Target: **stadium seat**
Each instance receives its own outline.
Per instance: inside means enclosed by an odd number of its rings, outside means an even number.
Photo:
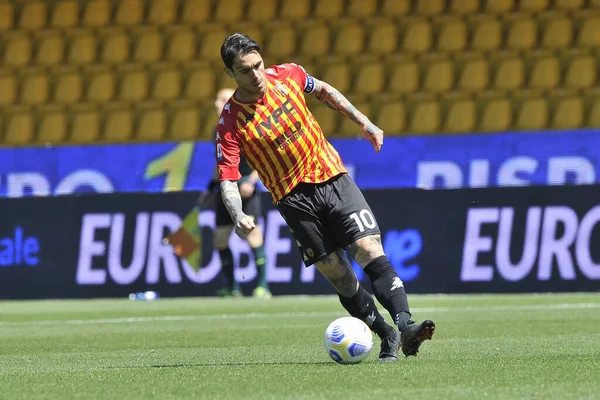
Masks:
[[[34,118],[30,107],[23,106],[13,106],[5,110],[0,115],[4,117],[5,121],[4,137],[2,139],[2,143],[5,145],[14,145],[18,146],[28,144],[32,142],[34,138]]]
[[[589,110],[587,114],[586,126],[591,127],[596,127],[596,128],[600,127],[600,96],[595,96],[589,99],[590,105]]]
[[[6,107],[11,105],[16,102],[18,86],[17,76],[9,69],[0,69],[0,107]],[[1,131],[1,125],[0,128]]]
[[[244,12],[244,0],[220,0],[215,3],[215,7],[214,14],[212,20],[218,23],[229,23],[236,22],[242,20]]]
[[[274,19],[277,11],[278,0],[249,0],[247,11],[245,17],[251,22],[268,22]]]
[[[148,18],[147,19],[149,24],[158,25],[167,25],[174,24],[177,19],[178,0],[151,0],[149,4]]]
[[[372,17],[376,14],[378,5],[376,0],[348,0],[348,3],[346,7],[346,16],[358,18],[368,18]]]
[[[25,67],[31,62],[32,54],[32,44],[28,35],[20,32],[10,32],[10,33],[3,35],[4,49],[4,61],[2,67],[18,68],[19,69]]]
[[[53,92],[52,99],[53,103],[63,105],[69,105],[77,103],[81,101],[83,93],[83,79],[80,73],[73,67],[62,67],[57,73],[54,79]]]
[[[485,5],[484,12],[492,14],[505,14],[511,12],[514,8],[515,0],[485,0]]]
[[[270,23],[266,29],[266,35],[269,39],[265,44],[264,49],[265,56],[271,58],[291,57],[296,51],[296,29],[288,22],[273,22],[275,23]]]
[[[137,25],[142,23],[144,18],[144,7],[143,0],[119,0],[116,4],[115,23],[118,25],[128,26]]]
[[[433,92],[438,93],[450,91],[454,84],[454,66],[451,60],[442,55],[438,55],[432,53],[423,58],[421,70],[424,71],[424,78],[422,84],[422,89],[427,92]]]
[[[570,47],[573,39],[573,28],[571,19],[567,16],[556,16],[542,23],[543,29],[541,40],[541,47],[547,49],[561,49]]]
[[[531,89],[539,89],[548,90],[556,88],[560,83],[560,64],[558,58],[557,58],[550,54],[545,54],[543,53],[539,56],[532,56],[530,62],[531,65],[529,69],[527,87]]]
[[[335,55],[346,56],[358,56],[364,51],[365,41],[365,31],[362,24],[353,20],[347,23],[343,22],[332,28],[335,35],[335,38],[333,44],[333,52]]]
[[[210,61],[221,62],[220,51],[223,41],[227,37],[228,33],[224,28],[223,25],[204,25],[200,33],[201,42],[199,56],[200,54],[200,59]]]
[[[185,90],[185,98],[189,100],[201,100],[212,97],[215,92],[215,70],[209,66],[204,64],[195,63],[188,65],[187,64],[184,70],[185,76],[184,86]]]
[[[517,4],[518,6],[517,11],[525,12],[530,13],[537,13],[545,11],[549,6],[550,0],[520,0]]]
[[[528,16],[524,16],[519,14],[516,14],[506,19],[506,31],[507,37],[505,46],[507,50],[522,51],[529,50],[535,47],[537,40],[537,25],[534,19]]]
[[[129,106],[125,103],[120,103],[108,103],[103,109],[103,116],[102,141],[109,143],[130,142],[133,135],[133,114]]]
[[[326,136],[333,136],[338,133],[337,126],[337,112],[324,105],[318,105],[309,108],[312,114],[313,114],[325,135]]]
[[[403,32],[401,42],[401,50],[406,53],[424,53],[430,50],[432,46],[432,30],[429,23],[426,19],[414,18],[407,19],[406,24],[403,28]]]
[[[512,124],[512,114],[511,101],[505,97],[496,96],[494,97],[482,98],[477,100],[479,111],[477,130],[481,132],[490,132],[505,131],[509,130]]]
[[[583,8],[584,4],[584,0],[555,0],[554,3],[554,7],[556,10],[567,11],[572,11]]]
[[[136,28],[134,32],[133,62],[150,63],[156,62],[162,58],[163,54],[163,34],[157,29],[153,27]]]
[[[43,69],[34,67],[20,71],[20,79],[21,83],[20,96],[20,103],[26,105],[41,105],[47,103],[49,97],[50,85],[48,76]]]
[[[211,18],[211,0],[185,0],[181,12],[181,23],[193,25],[206,22]]]
[[[66,112],[62,107],[55,105],[49,105],[41,108],[37,114],[37,135],[35,141],[42,144],[48,144],[61,145],[66,141],[68,126],[68,120]]]
[[[478,12],[480,7],[480,0],[451,0],[449,10],[451,13],[463,15],[472,15]]]
[[[436,41],[436,50],[440,52],[448,52],[446,53],[463,51],[467,45],[467,39],[468,35],[467,31],[467,27],[461,19],[453,17],[445,17],[437,20],[436,24],[437,28]]]
[[[181,83],[181,75],[178,68],[176,66],[168,64],[157,64],[152,67],[152,77],[153,75],[151,93],[151,99],[161,101],[172,101],[176,99],[180,96],[182,84]]]
[[[372,55],[377,55],[384,56],[396,52],[398,44],[398,29],[396,23],[389,19],[382,20],[375,20],[369,30],[366,53]]]
[[[88,144],[97,143],[99,137],[101,120],[99,110],[95,105],[87,104],[80,104],[71,108],[69,112],[71,116],[70,130],[68,142],[75,144]]]
[[[82,22],[83,26],[90,27],[100,27],[107,26],[110,22],[111,15],[112,11],[111,0],[91,0],[83,3],[84,9],[82,18]]]
[[[555,129],[575,129],[583,126],[584,120],[584,109],[583,98],[575,92],[560,90],[556,93],[554,93],[550,101],[552,105],[550,128]]]
[[[168,132],[169,140],[173,140],[177,141],[184,140],[192,140],[196,138],[200,132],[200,118],[198,108],[196,104],[187,102],[176,102],[171,104],[169,127]]]
[[[301,55],[310,57],[315,56],[323,56],[328,55],[331,47],[331,40],[329,28],[326,23],[320,21],[310,20],[301,25],[299,32],[299,46],[298,53]]]
[[[404,132],[406,125],[406,108],[403,102],[397,100],[395,101],[386,102],[377,105],[378,111],[376,115],[376,125],[382,129],[385,135],[399,135]]]
[[[0,31],[8,31],[14,28],[14,20],[15,18],[14,13],[14,9],[13,4],[6,2],[2,2],[4,3],[0,3]]]
[[[350,78],[351,70],[350,66],[346,63],[332,63],[334,64],[329,64],[323,67],[324,71],[322,72],[323,80],[331,85],[343,93],[349,92],[350,88]]]
[[[441,14],[445,11],[445,0],[420,0],[415,3],[415,13],[420,15],[427,16],[433,16]]]
[[[125,64],[118,67],[118,70],[120,78],[118,93],[118,99],[122,101],[133,102],[138,102],[146,99],[148,95],[149,89],[148,91],[149,82],[147,69],[144,66],[136,64]]]
[[[597,49],[600,45],[600,17],[591,17],[591,18],[584,20],[577,37],[577,47],[590,48]]]
[[[97,51],[97,40],[95,35],[91,32],[85,29],[71,31],[67,37],[68,47],[66,59],[68,64],[77,65],[87,65],[95,62],[98,56]]]
[[[596,59],[590,55],[581,55],[570,60],[566,70],[565,79],[564,81],[565,87],[575,89],[586,89],[591,87],[596,83],[597,73],[597,66]]]
[[[55,66],[62,63],[65,52],[65,43],[63,38],[57,31],[41,31],[36,34],[35,37],[36,48],[34,62],[36,65],[45,66]]]
[[[117,28],[104,31],[102,41],[100,53],[100,62],[108,64],[121,64],[126,62],[129,60],[130,46],[130,39],[126,32],[121,29]]]
[[[310,11],[310,2],[307,0],[282,0],[280,4],[279,19],[283,21],[300,21],[304,20],[309,17]],[[332,0],[334,3],[336,1]]]
[[[444,116],[443,121],[442,131],[450,133],[460,133],[473,132],[476,126],[476,105],[473,99],[463,94],[459,94],[458,96],[452,96],[441,101]]]
[[[370,61],[363,63],[355,64],[353,68],[357,69],[356,76],[351,92],[361,95],[371,95],[379,93],[384,90],[385,82],[384,65],[378,61]]]
[[[474,54],[467,55],[463,54],[462,56],[458,57],[454,60],[458,78],[457,85],[458,90],[465,93],[472,93],[486,90],[489,84],[490,77],[489,65],[486,59],[482,55]]]
[[[495,51],[501,47],[503,35],[502,30],[502,25],[498,19],[486,15],[477,19],[473,19],[472,24],[473,28],[473,32],[470,43],[470,50],[477,51]]]
[[[110,67],[99,65],[95,65],[86,70],[87,79],[86,80],[86,89],[85,93],[87,102],[101,104],[114,100],[116,91],[116,80],[115,72]]]
[[[31,1],[23,2],[18,24],[18,28],[21,30],[35,31],[46,27],[48,16],[48,6],[46,1],[37,1],[33,0]]]
[[[197,43],[196,42],[196,36],[190,27],[184,26],[176,26],[167,30],[166,37],[166,61],[172,61],[179,62],[191,60],[196,56]]]
[[[522,92],[515,100],[516,111],[515,126],[515,130],[531,131],[544,129],[548,127],[549,115],[549,109],[547,100],[542,96],[538,94],[530,94],[527,92]]]
[[[525,74],[523,61],[521,57],[517,55],[509,55],[498,57],[497,59],[493,59],[494,69],[491,88],[495,90],[508,91],[521,90],[524,86],[524,76]]]
[[[380,10],[379,14],[384,16],[391,17],[399,17],[407,15],[411,8],[411,0],[381,0]]]
[[[150,102],[145,102],[137,105],[135,111],[137,115],[137,119],[135,137],[136,141],[145,142],[156,142],[165,139],[166,134],[167,118],[165,109],[161,105],[160,103]]]
[[[437,133],[441,125],[441,112],[439,104],[434,98],[425,98],[421,99],[415,99],[408,103],[409,110],[408,131],[412,133],[425,134]]]
[[[420,70],[418,64],[413,60],[404,60],[404,61],[392,63],[388,87],[387,89],[393,93],[401,94],[405,94],[417,91],[420,87]]]
[[[600,8],[600,0],[589,0],[588,8],[593,8],[597,9]]]
[[[339,18],[343,15],[344,11],[344,4],[343,0],[329,0],[325,1],[317,1],[314,6],[313,17],[318,19],[329,20],[334,20]],[[284,7],[290,3],[297,3],[302,4],[306,3],[308,8],[308,0],[297,1],[299,0],[283,0],[281,17],[285,19],[285,15],[283,12]]]
[[[60,0],[54,7],[51,14],[50,23],[50,27],[58,29],[73,28],[79,25],[80,3],[75,0]]]

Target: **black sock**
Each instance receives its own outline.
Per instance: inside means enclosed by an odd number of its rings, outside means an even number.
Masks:
[[[373,289],[373,291],[377,299],[381,304],[390,314],[395,323],[401,331],[406,327],[407,323],[411,316],[406,293],[402,282],[386,256],[385,255],[377,258],[370,263],[364,268],[364,272],[369,276]]]
[[[239,285],[234,276],[234,263],[233,256],[231,251],[228,247],[227,249],[219,250],[222,271],[228,288],[234,290],[239,290]]]
[[[371,295],[361,286],[359,286],[357,293],[350,298],[341,296],[338,292],[339,299],[341,303],[350,315],[361,320],[367,324],[373,332],[374,332],[381,338],[390,335],[390,329],[394,329],[389,325],[387,324],[377,309],[374,301]]]

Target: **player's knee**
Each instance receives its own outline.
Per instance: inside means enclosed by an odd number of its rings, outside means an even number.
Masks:
[[[213,244],[216,250],[222,250],[228,247],[229,238],[232,231],[232,227],[217,227],[214,234]]]
[[[361,267],[364,268],[375,259],[385,255],[381,241],[381,236],[378,234],[360,238],[348,246],[348,250],[352,256]]]

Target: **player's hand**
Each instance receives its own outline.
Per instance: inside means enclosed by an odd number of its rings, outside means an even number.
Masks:
[[[247,181],[242,183],[239,186],[240,195],[242,199],[247,199],[251,197],[254,193],[255,189],[255,184]]]
[[[254,222],[253,218],[247,215],[243,214],[236,222],[235,227],[235,232],[241,239],[246,239],[249,234],[256,228],[255,222]]]
[[[378,127],[372,123],[370,123],[362,127],[363,135],[371,144],[374,148],[377,154],[380,151],[383,144],[383,131]]]

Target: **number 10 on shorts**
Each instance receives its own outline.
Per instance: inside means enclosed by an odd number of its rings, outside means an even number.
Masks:
[[[370,211],[366,209],[363,209],[357,213],[353,213],[349,216],[356,222],[360,232],[365,232],[365,227],[368,229],[372,229],[376,227],[376,222],[373,216]]]

